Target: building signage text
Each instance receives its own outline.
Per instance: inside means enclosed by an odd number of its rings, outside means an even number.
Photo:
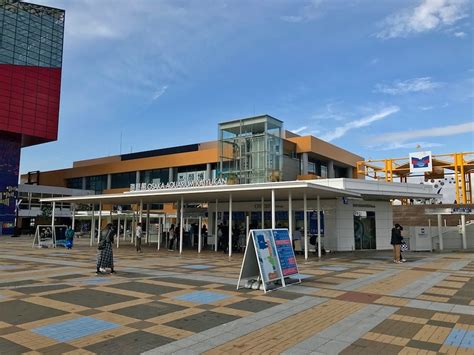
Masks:
[[[227,184],[227,178],[217,178],[215,179],[209,179],[189,181],[183,181],[163,183],[148,183],[130,184],[130,192],[145,191],[149,191],[165,189],[183,188],[198,187],[225,185]]]

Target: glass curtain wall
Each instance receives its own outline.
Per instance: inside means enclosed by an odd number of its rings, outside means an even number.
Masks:
[[[219,124],[219,149],[220,163],[218,175],[227,178],[229,183],[241,184],[274,181],[280,181],[282,178],[282,153],[283,149],[282,134],[282,122],[269,116],[260,116],[258,117],[248,118]]]

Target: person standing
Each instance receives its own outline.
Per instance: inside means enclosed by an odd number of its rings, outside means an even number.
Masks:
[[[174,251],[173,244],[174,246],[175,238],[175,227],[172,223],[169,229],[169,234],[168,247],[168,251]]]
[[[114,269],[113,256],[113,247],[115,232],[111,223],[109,223],[100,233],[100,239],[98,244],[98,248],[97,269],[96,273],[100,274],[106,271],[106,268],[110,268],[111,273],[115,273]]]
[[[402,243],[403,238],[401,235],[401,230],[403,229],[400,224],[397,223],[392,229],[391,234],[391,243],[393,247],[394,255],[394,263],[402,263],[401,259],[400,246]]]
[[[137,252],[142,253],[141,246],[141,241],[143,233],[142,226],[141,222],[138,222],[136,228],[135,232],[136,238],[136,250]]]
[[[299,241],[300,245],[300,249],[304,248],[303,247],[303,245],[301,243],[302,236],[301,235],[300,229],[298,226],[294,232],[293,231],[292,239],[292,243],[293,249],[295,252],[296,254],[295,246],[295,242],[298,241]]]
[[[75,235],[74,231],[71,226],[68,226],[68,227],[65,233],[66,241],[66,247],[67,249],[71,249],[73,247],[73,243],[74,235]]]

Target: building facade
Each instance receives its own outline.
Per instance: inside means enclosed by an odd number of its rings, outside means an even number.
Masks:
[[[3,196],[0,200],[0,229],[5,234],[11,233],[14,225],[15,215],[15,198],[17,194],[20,154],[20,148],[57,140],[59,111],[65,11],[59,9],[13,0],[0,0],[0,192]]]
[[[154,150],[74,162],[72,168],[42,172],[32,172],[22,177],[22,182],[89,190],[99,193],[114,193],[129,190],[131,184],[182,182],[186,182],[220,178],[225,178],[229,184],[241,184],[300,180],[322,178],[356,178],[355,171],[357,163],[362,157],[311,136],[300,136],[284,130],[282,121],[266,115],[225,122],[219,124],[219,136],[217,141],[206,142]]]

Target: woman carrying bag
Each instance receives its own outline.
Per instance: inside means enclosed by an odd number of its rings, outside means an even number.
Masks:
[[[114,269],[113,256],[113,247],[115,232],[112,224],[110,222],[100,233],[100,239],[98,245],[98,249],[97,268],[96,273],[99,274],[105,273],[107,267],[111,269],[111,273],[115,273]]]

